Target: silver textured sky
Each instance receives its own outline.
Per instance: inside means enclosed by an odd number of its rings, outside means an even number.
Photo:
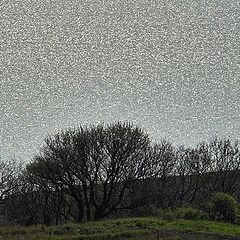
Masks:
[[[192,145],[203,139],[208,139],[215,136],[239,138],[240,132],[240,0],[158,0],[154,1],[140,0],[45,0],[0,0],[0,155],[5,158],[20,157],[24,160],[29,160],[43,144],[43,140],[49,133],[80,124],[118,121],[131,121],[147,130],[155,141],[166,137],[178,145]]]

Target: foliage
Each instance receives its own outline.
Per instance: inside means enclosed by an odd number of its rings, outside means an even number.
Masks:
[[[213,195],[208,204],[208,210],[210,214],[210,217],[214,220],[227,221],[234,222],[237,216],[237,202],[234,197],[228,194],[222,192],[218,192]]]
[[[174,214],[177,219],[180,218],[184,219],[195,220],[208,219],[208,214],[201,210],[195,208],[189,207],[182,207],[184,208],[179,208],[174,211]]]
[[[207,220],[210,218],[209,217],[208,213],[202,210],[196,208],[190,207],[184,207],[173,209],[164,209],[158,208],[153,205],[149,206],[151,207],[143,207],[139,215],[146,216],[159,217],[168,220],[180,219],[197,220]]]

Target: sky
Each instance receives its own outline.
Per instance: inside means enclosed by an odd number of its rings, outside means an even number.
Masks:
[[[28,161],[39,152],[40,147],[44,145],[44,138],[63,129],[80,125],[104,123],[119,121],[130,121],[146,130],[154,142],[166,137],[176,145],[192,146],[203,140],[208,140],[214,137],[230,137],[234,139],[240,139],[240,0],[234,0],[93,0],[0,0],[0,156],[5,159],[14,158]]]

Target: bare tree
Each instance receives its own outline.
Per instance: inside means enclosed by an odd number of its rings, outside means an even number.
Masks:
[[[169,204],[168,201],[169,198],[171,193],[169,184],[174,172],[176,163],[176,150],[169,141],[165,140],[163,140],[159,143],[154,145],[151,149],[151,157],[150,155],[151,160],[150,162],[152,165],[152,178],[150,179],[154,180],[149,184],[148,189],[152,186],[152,190],[151,188],[152,193],[148,194],[149,197],[149,195],[153,195],[157,202],[157,206],[164,208],[168,207]]]
[[[95,211],[94,218],[97,219],[107,216],[114,211],[119,208],[132,184],[139,179],[146,178],[151,168],[147,154],[150,146],[150,142],[147,134],[143,132],[140,128],[136,127],[128,123],[118,123],[107,126],[106,128],[101,127],[97,129],[92,129],[92,138],[91,149],[85,171],[87,181],[88,179],[90,190],[90,199]]]
[[[240,174],[240,152],[238,147],[238,143],[237,141],[233,143],[228,139],[215,139],[208,144],[208,151],[210,158],[208,166],[208,174],[205,175],[205,186],[207,192],[225,192],[230,194],[234,194],[238,190],[240,181],[239,172]]]
[[[42,151],[42,155],[35,157],[33,161],[27,167],[28,174],[33,176],[32,177],[36,180],[46,189],[47,188],[52,189],[52,193],[58,192],[63,196],[64,194],[70,195],[74,199],[77,206],[77,214],[74,219],[79,222],[83,220],[84,214],[84,206],[83,197],[82,186],[78,179],[75,176],[74,162],[75,154],[73,151],[72,138],[73,131],[69,130],[69,131],[59,133],[53,136],[49,136],[45,141],[45,145]]]
[[[126,195],[126,192],[133,182],[146,177],[151,171],[151,165],[147,156],[148,150],[150,146],[150,142],[147,134],[143,132],[140,128],[136,127],[129,123],[118,123],[106,126],[101,125],[75,129],[60,133],[46,139],[46,143],[41,156],[36,157],[32,163],[27,168],[29,173],[34,175],[49,185],[59,187],[74,199],[78,207],[78,221],[82,220],[86,211],[87,219],[91,218],[91,212],[94,212],[94,218],[98,219],[107,216],[118,208]]]
[[[17,163],[16,161],[12,160],[1,160],[0,158],[0,201],[2,201],[9,195],[10,195],[19,184],[19,174],[21,173],[22,167],[21,163]]]

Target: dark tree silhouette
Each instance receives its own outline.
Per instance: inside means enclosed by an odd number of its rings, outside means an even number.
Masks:
[[[106,126],[101,125],[75,129],[60,133],[46,139],[46,143],[41,156],[36,157],[32,163],[27,167],[29,173],[40,179],[39,182],[55,187],[60,187],[69,195],[74,199],[78,207],[78,212],[77,221],[81,221],[86,211],[87,219],[91,218],[91,211],[94,211],[94,218],[97,219],[107,216],[119,207],[132,183],[138,179],[145,178],[151,173],[152,165],[148,157],[148,151],[150,147],[150,142],[147,134],[143,132],[140,128],[136,127],[129,123],[118,123]]]

